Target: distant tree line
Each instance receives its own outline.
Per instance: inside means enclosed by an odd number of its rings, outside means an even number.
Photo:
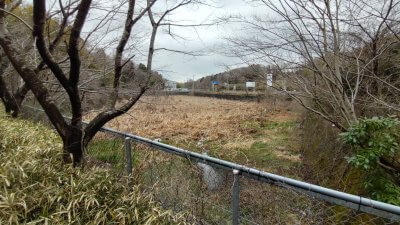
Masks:
[[[267,89],[266,84],[267,74],[272,74],[274,83],[278,82],[279,83],[283,81],[283,77],[280,77],[276,69],[272,66],[266,66],[259,64],[252,64],[252,65],[235,68],[228,68],[227,71],[203,77],[194,81],[194,85],[195,89],[210,90],[212,81],[216,81],[225,88],[233,89],[233,86],[235,86],[237,90],[245,90],[245,82],[256,82],[258,88],[263,89]],[[192,80],[188,80],[190,81],[185,82],[185,88],[193,88]]]

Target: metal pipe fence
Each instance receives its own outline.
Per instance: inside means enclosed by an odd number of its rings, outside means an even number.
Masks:
[[[242,165],[194,152],[128,133],[121,132],[104,126],[99,134],[88,147],[89,160],[102,166],[114,169],[122,173],[135,176],[145,191],[151,192],[159,203],[165,208],[177,211],[187,211],[194,222],[200,224],[345,224],[400,224],[400,207],[327,188],[290,178],[262,171]],[[32,108],[37,112],[41,109]]]

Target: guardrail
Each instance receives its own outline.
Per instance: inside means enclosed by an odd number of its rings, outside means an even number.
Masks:
[[[305,182],[290,178],[259,170],[242,165],[187,150],[142,137],[133,134],[121,132],[111,128],[103,127],[100,131],[125,139],[125,147],[130,153],[130,141],[147,145],[153,148],[191,160],[226,170],[231,170],[234,176],[232,192],[232,224],[239,224],[239,176],[245,176],[257,181],[264,182],[284,188],[290,188],[318,199],[326,201],[335,205],[339,205],[359,211],[367,213],[393,221],[400,221],[400,207],[366,198],[327,188]],[[132,166],[128,162],[127,167],[128,172],[132,170]],[[37,108],[26,106],[32,109],[43,112],[43,110]],[[83,125],[88,125],[84,121]],[[128,159],[130,154],[127,154]],[[67,117],[65,119],[71,119]]]

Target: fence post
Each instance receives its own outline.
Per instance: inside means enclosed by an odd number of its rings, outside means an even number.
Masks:
[[[132,173],[132,162],[131,145],[131,139],[130,137],[126,137],[125,140],[125,150],[126,166],[126,170],[128,175],[131,175]]]
[[[239,196],[240,192],[239,181],[239,170],[234,169],[233,172],[233,178],[232,197],[232,224],[235,225],[239,225],[240,220],[239,219]]]

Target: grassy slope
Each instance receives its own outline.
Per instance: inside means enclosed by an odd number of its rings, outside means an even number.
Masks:
[[[114,223],[123,224],[177,224],[184,223],[184,218],[182,214],[173,214],[169,211],[161,210],[152,199],[150,195],[143,194],[138,187],[129,184],[133,181],[117,175],[109,170],[97,168],[74,169],[67,165],[63,165],[60,154],[62,146],[60,140],[54,132],[41,125],[22,120],[9,118],[4,115],[4,110],[0,107],[0,224],[25,224],[31,222],[35,224],[39,223],[62,224],[110,224]]]

